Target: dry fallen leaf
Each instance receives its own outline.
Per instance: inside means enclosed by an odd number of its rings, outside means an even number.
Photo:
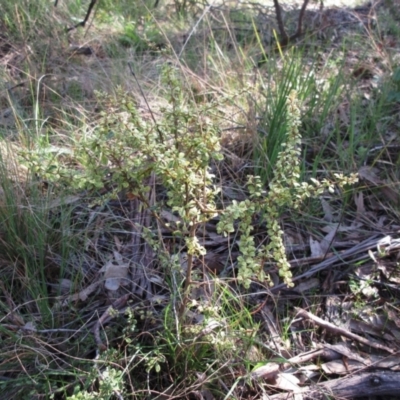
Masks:
[[[98,280],[81,291],[70,296],[61,304],[65,306],[71,302],[75,302],[79,300],[82,301],[86,301],[89,296],[95,291],[100,284],[100,283]]]
[[[354,200],[356,207],[357,211],[356,212],[358,218],[359,218],[365,214],[366,212],[364,201],[364,196],[363,192],[359,192],[354,196]]]
[[[334,360],[328,362],[321,365],[321,367],[325,374],[345,375],[346,374],[365,368],[364,364],[354,360],[346,360],[346,362],[343,362],[343,360]]]
[[[110,259],[102,269],[104,272],[105,286],[107,290],[114,291],[118,290],[120,286],[128,284],[128,279],[129,266],[130,264],[123,261],[123,256],[115,250],[114,253],[114,259]]]
[[[337,233],[335,229],[333,229],[329,232],[328,232],[326,236],[322,239],[320,243],[320,247],[324,254],[322,255],[324,255],[329,251],[332,244],[333,240]]]
[[[374,187],[378,187],[384,196],[391,201],[398,204],[400,198],[399,193],[396,182],[386,182],[378,177],[379,169],[367,166],[364,166],[359,169],[358,174],[361,179],[369,183]]]
[[[293,290],[299,293],[303,293],[320,286],[320,280],[317,278],[311,278],[313,279],[309,279],[297,285],[293,288]]]
[[[321,248],[320,243],[316,240],[312,239],[312,237],[310,237],[309,242],[310,243],[311,257],[320,257],[324,255],[324,253],[322,249]]]
[[[282,390],[289,391],[301,391],[301,389],[298,385],[300,384],[300,380],[295,376],[293,374],[287,373],[279,373],[277,376],[275,385],[274,386]]]
[[[324,212],[324,216],[323,219],[328,222],[334,222],[334,217],[332,208],[329,203],[329,202],[322,198],[320,200]]]

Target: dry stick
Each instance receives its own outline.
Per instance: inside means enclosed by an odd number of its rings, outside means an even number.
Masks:
[[[207,5],[202,14],[192,29],[187,37],[178,55],[178,59],[180,59],[185,49],[187,44],[196,30],[198,26],[202,20],[211,8],[212,8],[213,4]]]
[[[381,242],[385,240],[386,238],[377,239],[377,235],[364,241],[353,247],[318,264],[314,266],[304,273],[292,278],[293,282],[304,278],[308,278],[317,273],[329,267],[338,262],[342,262],[342,264],[347,264],[347,260],[352,259],[356,255],[365,252],[374,248]],[[273,293],[278,291],[284,288],[287,288],[286,284],[278,284],[269,290]]]
[[[262,378],[266,380],[271,380],[275,379],[278,373],[287,369],[297,364],[301,364],[315,359],[321,357],[330,359],[330,360],[339,358],[341,356],[335,350],[331,350],[326,348],[320,348],[322,349],[313,350],[303,353],[293,357],[282,363],[272,362],[257,368],[251,372],[250,377],[253,379],[257,379]]]
[[[372,396],[382,396],[382,398],[389,396],[396,396],[399,392],[400,386],[399,382],[400,376],[399,371],[376,370],[369,372],[348,376],[341,378],[322,382],[312,386],[302,388],[297,394],[308,399],[323,400],[329,398],[341,399],[356,398],[368,398]],[[268,399],[273,400],[285,400],[293,398],[293,393],[280,393],[280,394],[269,396]]]
[[[387,347],[378,343],[372,342],[365,338],[352,333],[342,328],[336,326],[302,309],[296,307],[297,315],[298,316],[309,319],[313,321],[318,325],[326,329],[339,335],[342,335],[346,337],[359,342],[366,345],[377,349],[384,350],[392,354],[397,353],[397,351]]]
[[[149,112],[155,127],[159,136],[160,143],[164,142],[162,133],[160,130],[159,125],[158,125],[153,112],[150,106],[146,96],[134,71],[131,62],[127,62],[131,74],[134,78],[137,84],[140,91],[141,95],[144,100],[146,104],[146,106]]]

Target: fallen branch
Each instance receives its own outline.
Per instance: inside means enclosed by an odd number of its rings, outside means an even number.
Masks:
[[[358,341],[358,342],[377,349],[386,351],[392,354],[396,353],[397,351],[378,343],[369,340],[363,337],[357,335],[343,328],[338,327],[304,310],[296,307],[297,315],[303,318],[310,319],[318,325],[336,334],[337,335],[341,335],[353,340]]]
[[[376,371],[366,372],[320,383],[316,385],[303,388],[300,393],[303,399],[315,400],[326,399],[328,395],[337,398],[354,398],[370,396],[397,396],[400,390],[400,372],[385,370],[374,370]],[[294,398],[297,393],[285,393],[269,396],[270,400],[289,400]]]
[[[400,239],[393,239],[390,235],[379,239],[377,235],[362,242],[351,248],[322,261],[321,263],[315,265],[307,271],[300,275],[293,277],[292,280],[294,282],[304,278],[309,278],[318,272],[328,268],[337,263],[344,265],[348,265],[350,261],[354,262],[358,260],[357,256],[361,259],[369,258],[368,251],[377,248],[380,255],[381,254],[389,254],[394,249],[398,249],[400,245]],[[288,287],[283,283],[277,285],[269,290],[273,293]],[[379,258],[378,253],[377,256]]]
[[[310,361],[319,358],[327,360],[333,360],[338,359],[342,357],[342,355],[333,349],[330,349],[325,347],[323,348],[309,351],[293,357],[282,363],[271,362],[256,369],[251,373],[251,378],[256,379],[256,380],[262,378],[266,380],[275,380],[275,379],[279,372],[286,370],[291,367],[297,364],[302,364]]]

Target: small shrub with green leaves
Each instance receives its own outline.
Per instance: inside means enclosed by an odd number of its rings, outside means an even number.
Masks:
[[[57,156],[49,157],[48,152],[40,149],[24,155],[34,172],[50,181],[66,184],[80,190],[97,190],[108,186],[113,188],[111,196],[126,190],[146,204],[148,204],[149,180],[152,176],[167,189],[167,204],[182,217],[183,225],[179,228],[183,231],[194,224],[207,220],[215,214],[215,196],[217,192],[212,183],[213,177],[209,170],[211,159],[221,159],[218,128],[207,122],[208,114],[212,109],[212,104],[200,109],[187,98],[181,84],[170,67],[166,67],[163,73],[163,81],[167,86],[166,98],[169,104],[160,110],[162,117],[160,121],[145,121],[139,114],[136,103],[132,97],[118,89],[115,98],[108,95],[98,94],[99,99],[105,108],[98,125],[92,132],[85,133],[76,142],[72,161],[81,168],[72,168]]]
[[[168,67],[164,70],[163,79],[167,87],[167,98],[170,104],[161,110],[163,116],[160,121],[144,121],[139,114],[135,103],[128,95],[119,90],[115,99],[102,95],[103,104],[109,103],[98,126],[93,133],[81,139],[76,146],[75,159],[83,168],[78,170],[69,168],[64,164],[57,164],[56,158],[44,158],[35,153],[30,158],[34,171],[49,179],[66,180],[78,189],[99,189],[112,184],[113,195],[126,189],[148,206],[149,181],[152,176],[167,189],[167,205],[182,218],[172,229],[185,238],[188,252],[188,270],[185,284],[183,309],[186,303],[190,282],[192,257],[204,255],[206,251],[199,243],[196,237],[197,227],[217,214],[215,199],[218,192],[213,185],[213,177],[209,169],[211,159],[221,159],[218,129],[207,121],[207,115],[213,106],[207,105],[200,109],[186,98],[181,84],[172,68]],[[296,91],[292,91],[287,100],[287,137],[281,148],[267,194],[262,188],[261,178],[250,175],[248,185],[250,197],[242,202],[234,202],[222,212],[218,228],[219,233],[227,234],[234,231],[234,222],[239,221],[240,240],[239,245],[241,253],[238,259],[239,280],[247,288],[253,278],[262,281],[268,280],[263,268],[264,260],[273,259],[277,264],[280,276],[287,285],[292,286],[290,266],[286,256],[279,220],[282,210],[287,207],[297,210],[305,199],[321,195],[326,190],[333,191],[334,181],[312,179],[310,183],[300,181],[300,109]],[[257,249],[252,234],[252,221],[256,213],[265,215],[270,244]],[[337,174],[335,183],[340,186],[352,184],[358,180],[356,175],[344,176]]]
[[[166,92],[167,105],[159,109],[162,116],[159,121],[152,120],[146,121],[140,116],[133,98],[119,89],[114,99],[109,95],[98,95],[105,110],[102,114],[98,126],[93,130],[87,132],[75,142],[75,149],[69,160],[60,158],[58,154],[50,156],[48,151],[41,149],[23,155],[34,172],[47,180],[80,190],[97,190],[106,187],[112,187],[109,197],[125,191],[136,197],[158,217],[157,213],[165,204],[150,205],[149,201],[150,181],[154,180],[165,188],[167,196],[166,205],[181,218],[170,229],[186,239],[188,258],[188,266],[183,299],[186,299],[191,281],[191,268],[193,257],[204,255],[206,250],[199,244],[195,233],[199,225],[215,216],[217,212],[215,202],[218,191],[213,184],[213,176],[210,172],[210,160],[221,160],[219,129],[211,122],[215,119],[210,115],[216,105],[209,103],[203,106],[197,105],[185,90],[173,67],[168,66],[163,69],[162,79]],[[70,167],[78,164],[80,168]]]
[[[250,193],[250,198],[242,202],[233,202],[222,215],[217,232],[227,234],[235,230],[234,225],[235,219],[240,221],[239,228],[241,235],[239,246],[242,254],[238,259],[239,271],[238,279],[243,283],[248,288],[253,278],[264,282],[267,278],[263,269],[263,260],[274,259],[279,269],[279,274],[288,286],[293,286],[292,277],[290,266],[286,256],[283,240],[283,232],[280,227],[279,220],[282,211],[286,206],[297,210],[305,199],[321,195],[326,190],[333,191],[334,183],[326,179],[319,181],[313,178],[310,183],[300,181],[300,151],[301,137],[299,132],[300,120],[300,109],[296,91],[292,91],[287,100],[287,133],[286,142],[282,144],[282,149],[278,156],[274,171],[274,176],[269,185],[269,189],[266,194],[262,189],[262,184],[259,177],[249,176],[248,188]],[[253,217],[256,212],[265,215],[268,235],[270,240],[269,244],[256,250],[254,239],[251,234]],[[337,185],[341,186],[355,183],[357,179],[356,175],[345,176],[336,174]]]
[[[98,385],[99,387],[97,391],[90,391],[82,390],[77,386],[75,392],[72,396],[67,397],[67,400],[94,400],[98,399],[103,400],[108,400],[114,396],[117,395],[121,396],[122,393],[124,393],[123,382],[123,373],[115,368],[106,367],[103,371],[99,371],[93,370],[99,375],[98,380]]]

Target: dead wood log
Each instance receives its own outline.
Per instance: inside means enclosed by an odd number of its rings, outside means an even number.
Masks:
[[[350,375],[343,378],[332,380],[302,389],[301,394],[304,400],[308,399],[311,400],[326,399],[328,395],[337,398],[355,398],[369,396],[397,396],[400,390],[400,372],[387,370],[373,370],[354,375]],[[273,395],[268,398],[272,400],[291,399],[292,394],[282,393],[281,394]]]

